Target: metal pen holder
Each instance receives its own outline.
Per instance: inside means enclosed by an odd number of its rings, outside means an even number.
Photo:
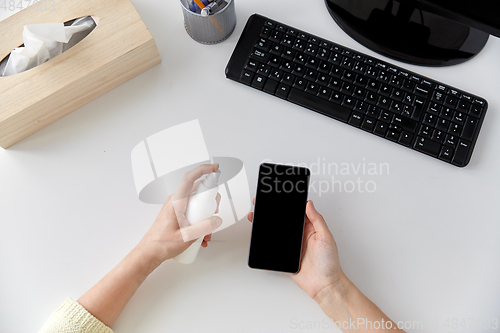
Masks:
[[[196,41],[203,44],[215,44],[223,41],[229,37],[235,29],[236,23],[236,14],[233,0],[225,0],[226,4],[223,8],[216,12],[207,16],[204,16],[189,9],[190,5],[189,4],[190,0],[180,0],[181,6],[183,11],[185,28],[190,37]]]

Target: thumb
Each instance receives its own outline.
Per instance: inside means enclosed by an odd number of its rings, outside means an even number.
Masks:
[[[326,223],[322,215],[318,212],[314,206],[313,202],[310,199],[307,203],[306,208],[306,214],[310,222],[313,224],[315,231],[320,233],[321,234],[326,234],[324,233],[330,234],[330,232]]]
[[[214,231],[222,224],[222,219],[217,216],[212,216],[212,217],[204,220],[198,223],[181,229],[182,237],[185,242],[200,238],[212,233]]]

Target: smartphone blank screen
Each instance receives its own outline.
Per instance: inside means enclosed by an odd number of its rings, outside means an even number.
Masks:
[[[299,271],[300,267],[301,249],[310,172],[308,168],[264,163],[260,165],[254,213],[249,258],[249,267],[254,268],[295,273]]]

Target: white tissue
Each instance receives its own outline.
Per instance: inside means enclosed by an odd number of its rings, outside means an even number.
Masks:
[[[66,26],[62,23],[53,23],[30,25],[24,26],[23,35],[24,46],[16,48],[12,51],[3,71],[0,65],[0,76],[7,76],[17,74],[35,67],[59,55],[75,44],[74,40],[68,48],[68,43],[73,36],[77,33],[91,30],[95,27],[95,23],[92,17],[86,16],[75,20],[70,26]]]

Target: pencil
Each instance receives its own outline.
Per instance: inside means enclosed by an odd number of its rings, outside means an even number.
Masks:
[[[224,35],[225,33],[223,29],[220,25],[216,18],[209,16],[209,18],[213,25],[218,29],[220,33]],[[201,0],[194,0],[197,5],[198,5],[200,9],[203,9],[205,6],[202,2]]]

